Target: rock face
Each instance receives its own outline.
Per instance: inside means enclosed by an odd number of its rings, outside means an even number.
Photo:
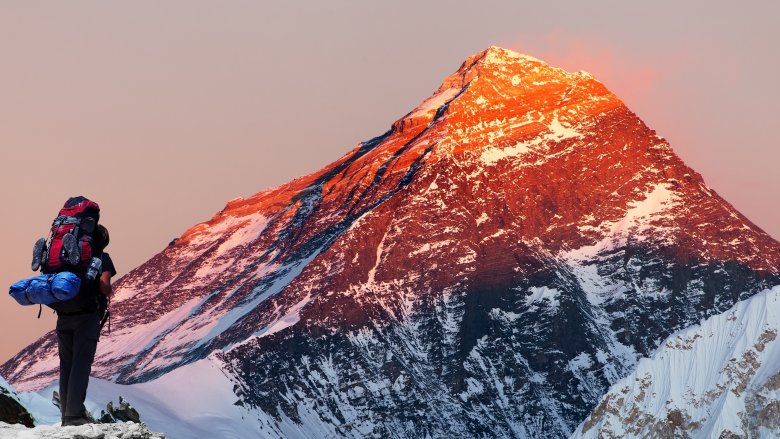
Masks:
[[[363,143],[321,171],[245,199],[233,200],[210,221],[191,228],[170,246],[117,282],[112,335],[100,342],[94,373],[124,384],[147,381],[208,355],[219,362],[234,382],[237,402],[254,412],[266,436],[336,437],[566,437],[585,419],[611,385],[630,373],[639,358],[651,354],[667,336],[780,282],[780,245],[724,201],[618,98],[586,72],[569,73],[515,52],[493,47],[470,57],[435,93],[380,136]],[[21,352],[0,369],[20,389],[38,389],[56,379],[56,343],[50,334]]]
[[[11,424],[20,424],[27,427],[34,427],[34,421],[27,409],[20,403],[14,391],[10,388],[2,377],[0,377],[0,422]]]
[[[574,437],[584,438],[656,437],[661,438],[709,438],[724,437],[741,438],[780,438],[780,342],[777,338],[780,327],[780,287],[775,287],[738,304],[728,311],[670,336],[650,358],[641,360],[634,372],[614,385],[576,432]]]

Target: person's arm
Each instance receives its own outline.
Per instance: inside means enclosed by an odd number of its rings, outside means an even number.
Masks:
[[[110,298],[112,294],[112,288],[111,281],[112,273],[107,271],[102,273],[100,279],[100,289],[101,293]]]

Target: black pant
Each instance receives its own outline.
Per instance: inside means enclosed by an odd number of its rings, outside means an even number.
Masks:
[[[58,315],[56,333],[57,331],[60,362],[60,380],[59,387],[62,418],[77,418],[86,416],[85,401],[89,378],[100,332],[99,315],[95,313],[68,316],[64,315]]]

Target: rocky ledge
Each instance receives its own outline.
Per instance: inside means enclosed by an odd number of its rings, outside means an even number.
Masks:
[[[72,426],[62,427],[58,425],[46,425],[30,428],[17,424],[7,424],[0,421],[0,439],[37,439],[41,438],[50,439],[166,439],[163,434],[150,431],[145,425],[131,422],[111,424],[88,424],[80,426]]]

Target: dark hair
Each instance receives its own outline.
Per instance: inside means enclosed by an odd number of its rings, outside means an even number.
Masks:
[[[108,245],[110,241],[109,233],[106,227],[102,225],[98,225],[93,237],[93,245],[98,252],[102,252]]]

